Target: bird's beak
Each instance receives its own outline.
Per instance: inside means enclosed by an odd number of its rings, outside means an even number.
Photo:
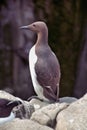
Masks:
[[[31,23],[30,25],[24,26],[19,27],[19,29],[27,29],[33,31],[33,28]]]
[[[20,29],[29,29],[29,26],[22,26],[20,27],[18,28]]]

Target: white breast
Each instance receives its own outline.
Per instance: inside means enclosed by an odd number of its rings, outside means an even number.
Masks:
[[[31,49],[29,55],[29,62],[30,72],[32,80],[32,81],[34,88],[35,91],[39,98],[40,97],[42,99],[48,100],[44,97],[43,93],[43,89],[40,85],[37,80],[37,77],[35,71],[35,65],[37,61],[37,57],[35,53],[35,44]]]
[[[7,122],[12,121],[15,117],[15,116],[11,111],[11,113],[8,117],[0,118],[0,125],[2,125]]]

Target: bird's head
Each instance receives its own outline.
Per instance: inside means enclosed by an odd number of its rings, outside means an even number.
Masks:
[[[48,31],[47,27],[45,23],[41,21],[37,21],[39,22],[35,22],[29,25],[25,26],[21,26],[20,29],[28,29],[37,33],[42,32],[48,32]]]

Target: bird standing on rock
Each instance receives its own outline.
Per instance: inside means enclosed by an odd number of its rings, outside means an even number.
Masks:
[[[36,32],[37,36],[37,40],[35,44],[31,49],[29,55],[29,63],[30,70],[32,81],[34,88],[35,91],[39,98],[45,101],[55,102],[58,101],[59,91],[60,74],[60,66],[58,60],[56,56],[52,51],[48,44],[48,29],[45,23],[41,21],[38,21],[26,26],[23,26],[20,28],[24,29],[28,29],[32,31]]]

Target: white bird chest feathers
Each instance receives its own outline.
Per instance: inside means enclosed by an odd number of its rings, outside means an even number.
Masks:
[[[34,88],[35,91],[38,96],[42,99],[48,100],[48,99],[44,97],[43,93],[43,89],[40,85],[37,80],[37,77],[35,71],[35,65],[37,61],[38,58],[37,57],[35,51],[35,44],[31,49],[29,55],[29,62],[30,72],[32,80],[32,81]]]

